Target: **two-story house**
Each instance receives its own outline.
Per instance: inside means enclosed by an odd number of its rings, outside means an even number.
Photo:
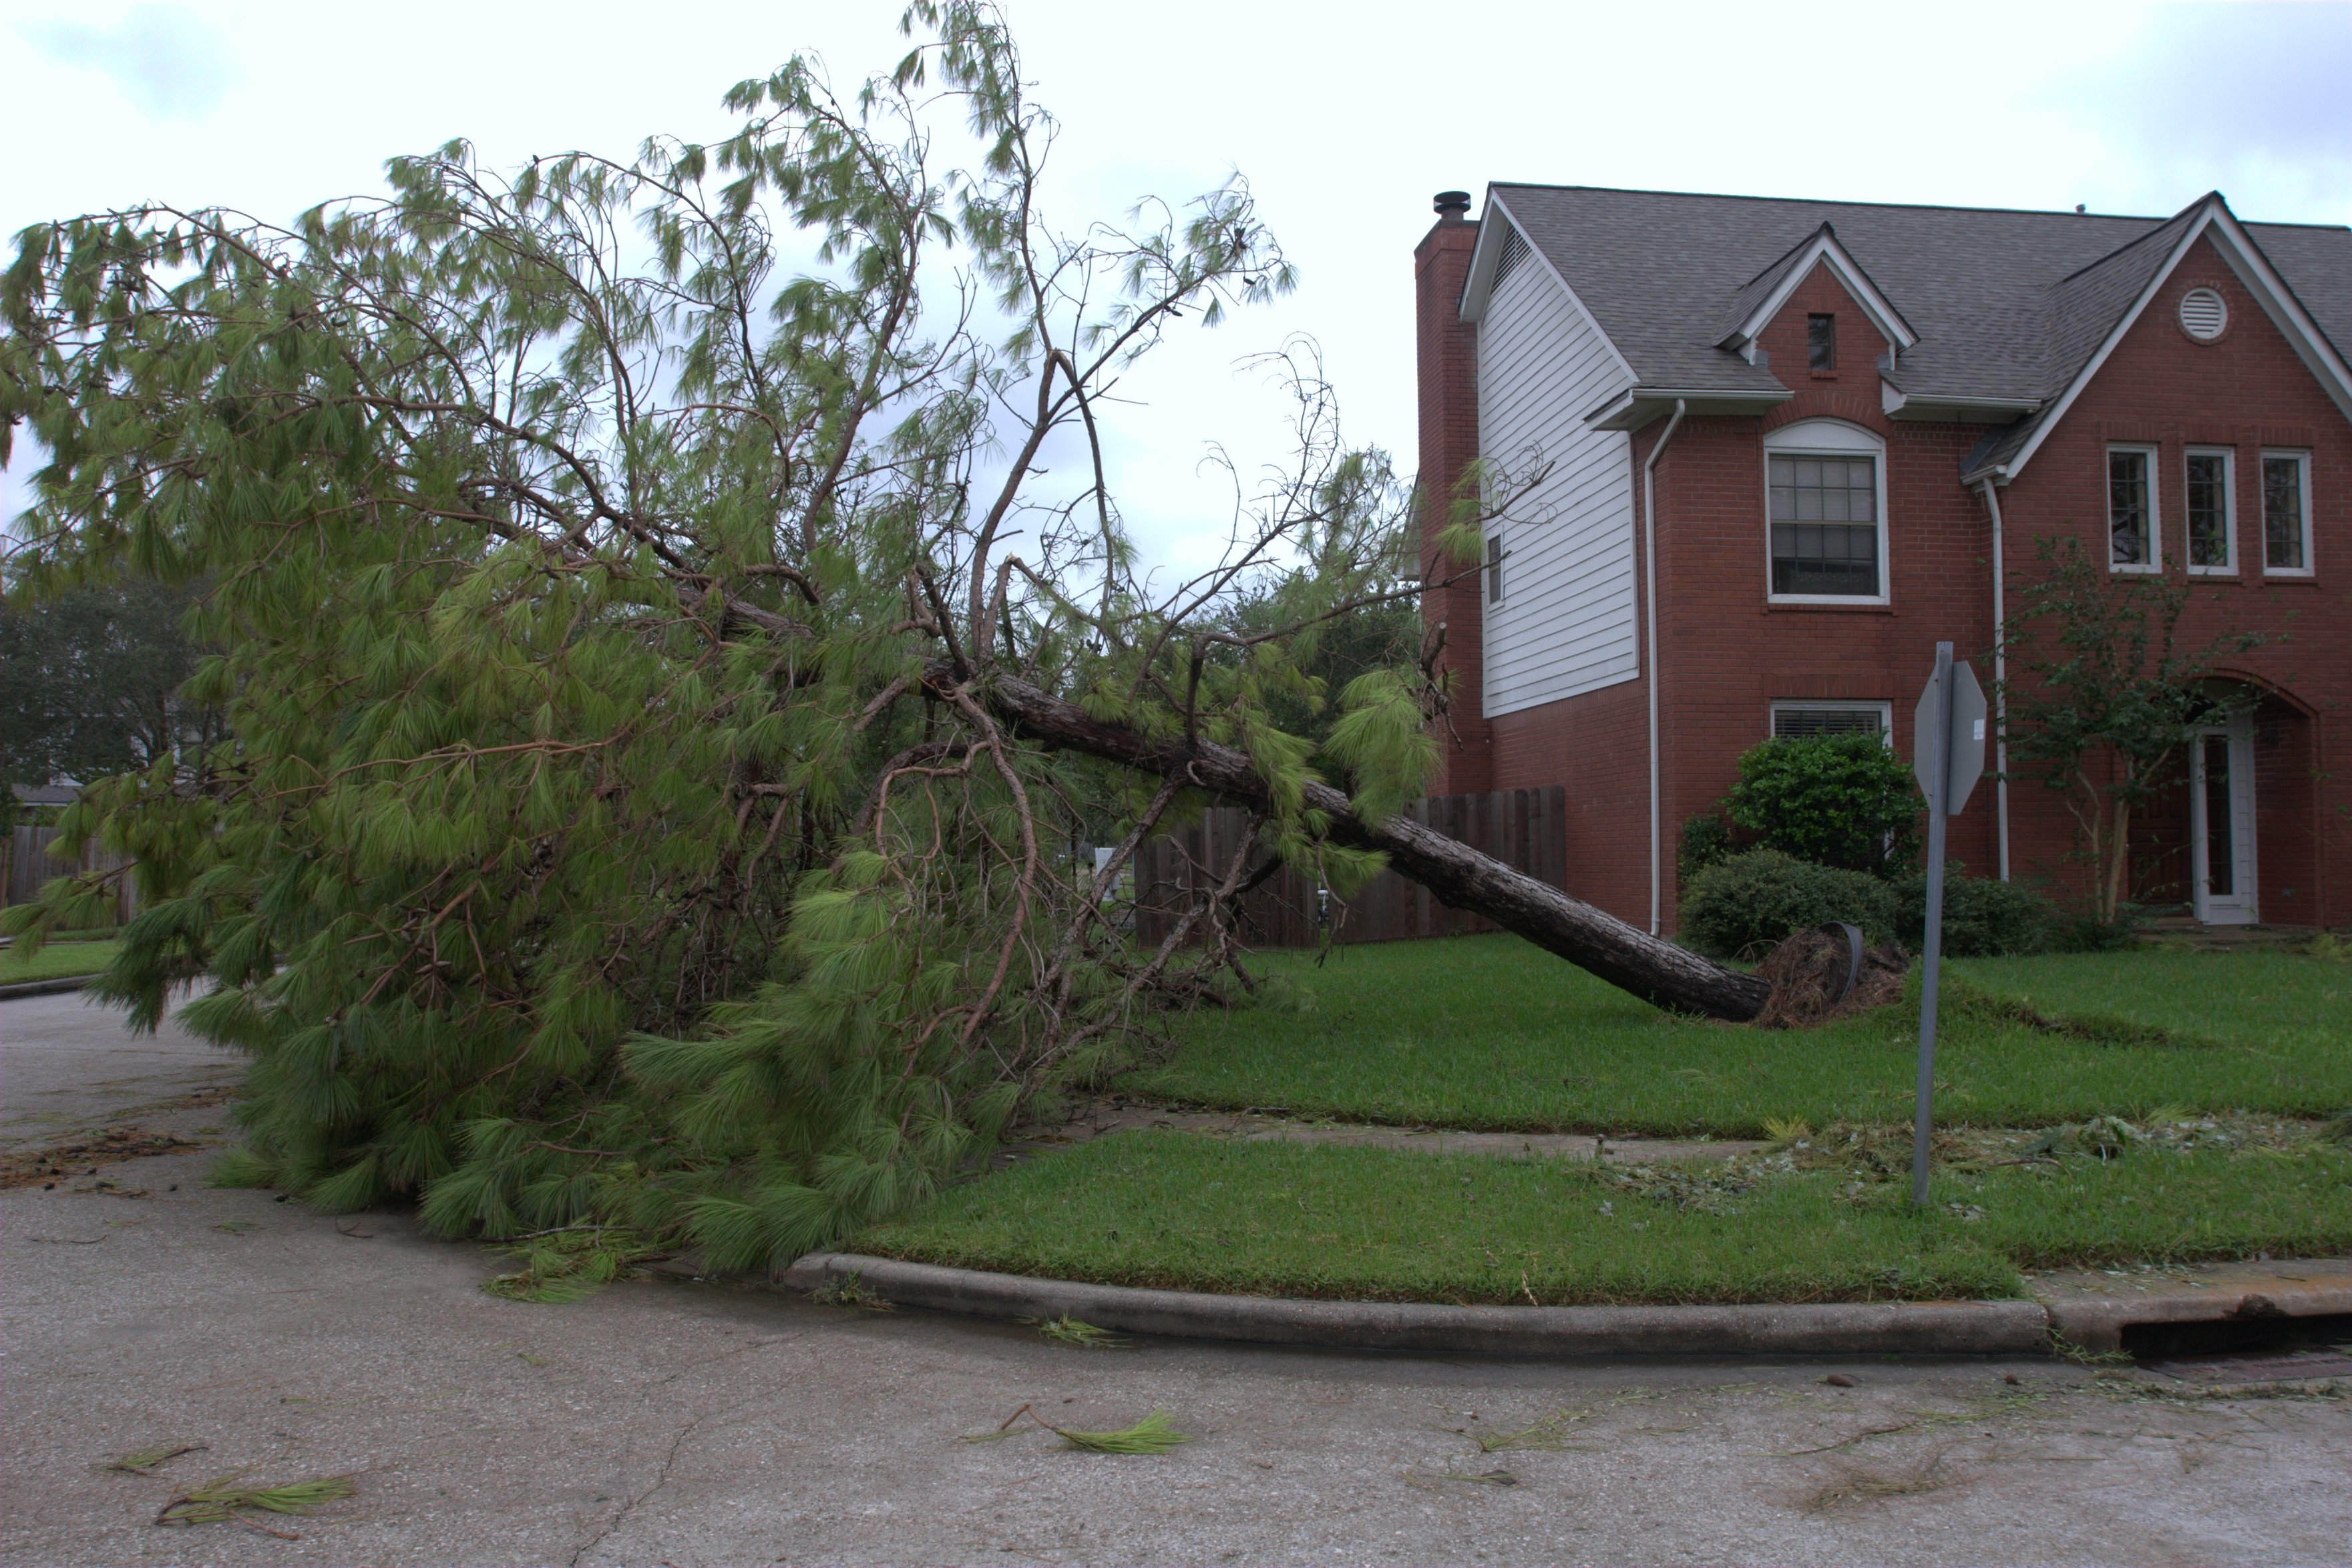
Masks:
[[[1641,925],[1675,930],[1676,832],[1735,781],[1737,757],[1769,736],[1874,729],[1908,752],[1912,706],[1944,639],[1993,677],[2000,626],[2042,538],[2072,534],[2112,572],[2179,574],[2195,591],[2180,632],[2194,646],[2230,627],[2274,634],[2229,668],[2242,710],[2185,745],[2182,784],[2140,823],[2137,895],[2219,921],[2352,925],[2352,230],[2240,222],[2217,193],[2167,219],[1493,184],[1475,223],[1466,193],[1445,192],[1417,254],[1421,463],[1430,533],[1444,517],[1444,487],[1474,468],[1511,505],[1488,532],[1486,563],[1423,602],[1454,687],[1437,794],[1566,784],[1570,889]],[[2075,828],[2059,796],[2022,778],[1980,791],[1952,827],[1951,852],[1975,873],[2069,882]]]

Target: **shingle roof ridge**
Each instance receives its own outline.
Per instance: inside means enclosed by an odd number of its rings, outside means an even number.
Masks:
[[[2074,218],[2086,217],[2105,221],[2157,223],[2166,222],[2168,216],[2075,212],[2058,209],[1977,206],[1949,203],[1904,203],[1876,202],[1841,197],[1800,197],[1633,187],[1601,186],[1497,180],[1488,182],[1492,188],[1557,192],[1580,192],[1815,206],[1834,205],[1897,210],[1994,214]],[[2348,226],[2282,224],[2270,226],[2332,228]]]
[[[2211,202],[2221,199],[2218,193],[2210,193],[2152,228],[2146,230],[2112,250],[2058,279],[2050,286],[2053,290],[2063,288],[2067,284],[2116,262],[2128,251],[2145,243],[2158,239],[2189,222],[2196,213]]]
[[[1835,205],[1898,210],[2061,217],[2084,217],[2114,222],[2162,223],[2169,220],[2167,215],[2068,211],[2062,208],[2032,208],[1973,205],[1957,203],[1878,202],[1848,197],[1799,197],[1747,194],[1499,180],[1487,182],[1493,188],[1678,197],[1695,199],[1785,204],[1794,205]],[[2352,224],[2240,218],[2242,227],[2352,233]]]
[[[1789,248],[1738,286],[1739,291],[1744,291],[1765,279],[1787,267],[1826,230],[1834,236],[1834,226],[1825,218],[1822,223]]]

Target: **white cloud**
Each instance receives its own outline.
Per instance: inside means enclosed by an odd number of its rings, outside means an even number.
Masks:
[[[1800,5],[1771,11],[1701,0],[1646,10],[1544,0],[1464,0],[1442,11],[1388,0],[1266,0],[1206,25],[1093,0],[1005,0],[1039,99],[1065,121],[1048,213],[1066,226],[1120,215],[1147,192],[1180,200],[1242,170],[1302,275],[1298,296],[1212,331],[1180,332],[1127,386],[1146,403],[1114,438],[1126,510],[1157,558],[1194,560],[1224,534],[1229,482],[1199,466],[1210,442],[1224,442],[1245,477],[1286,453],[1286,406],[1237,363],[1302,331],[1320,341],[1353,437],[1415,461],[1412,255],[1435,190],[1519,180],[1849,199],[2170,214],[2215,185],[2248,220],[2342,223],[2350,218],[2344,5],[2183,6],[2052,0],[1972,7]],[[383,160],[467,135],[495,167],[576,145],[625,155],[653,130],[706,138],[725,129],[720,93],[805,47],[822,54],[845,89],[900,55],[894,3],[816,6],[711,0],[683,24],[629,0],[404,0],[393,26],[380,11],[294,0],[184,0],[183,5],[86,17],[48,5],[13,30],[50,43],[11,74],[11,111],[22,124],[71,128],[70,152],[20,158],[0,186],[0,228],[147,199],[226,204],[281,222],[324,196],[378,188]],[[173,16],[174,37],[216,40],[214,75],[187,69],[178,105],[216,92],[209,112],[160,136],[151,121],[89,112],[92,68],[115,69],[133,97],[204,51],[151,43],[135,18]]]
[[[223,100],[234,76],[219,37],[191,12],[177,5],[146,4],[133,7],[111,26],[61,20],[32,22],[19,27],[26,39],[53,62],[72,68],[95,71],[108,77],[139,114],[154,121],[183,121],[201,118]]]
[[[2221,189],[2242,216],[2261,220],[2343,222],[2352,205],[2352,4],[2179,4],[2154,8],[2137,31],[2117,34],[2069,79],[2045,84],[2039,100],[2066,123],[2060,159],[2085,167],[2085,198],[2105,210],[2170,213],[2209,189]]]

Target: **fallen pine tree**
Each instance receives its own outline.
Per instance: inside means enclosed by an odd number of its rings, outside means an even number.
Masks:
[[[1209,572],[1156,591],[1119,512],[1107,397],[1157,342],[1289,288],[1290,268],[1237,180],[1125,231],[1055,232],[1039,218],[1051,122],[1027,101],[1013,45],[988,7],[923,3],[907,19],[924,37],[896,70],[844,99],[803,59],[731,91],[736,130],[711,145],[656,142],[629,163],[578,153],[489,172],[462,142],[391,164],[388,195],[319,209],[288,230],[215,209],[149,207],[31,228],[0,286],[0,427],[29,430],[46,455],[7,578],[20,598],[142,575],[187,586],[202,661],[173,700],[188,723],[142,771],[94,784],[58,825],[68,846],[104,843],[130,869],[62,879],[6,918],[26,946],[87,921],[128,874],[142,905],[100,992],[152,1028],[182,981],[208,981],[183,1024],[249,1059],[228,1179],[274,1183],[331,1210],[413,1195],[441,1234],[691,1239],[718,1268],[785,1258],[919,1198],[992,1146],[1010,1120],[1162,1048],[1171,1009],[1248,999],[1232,900],[1276,856],[1342,887],[1388,866],[1661,1007],[1749,1019],[1771,991],[1400,817],[1421,791],[1446,696],[1419,635],[1419,596],[1478,558],[1482,527],[1513,504],[1513,475],[1472,474],[1434,552],[1422,554],[1414,497],[1379,453],[1348,448],[1309,351],[1276,358],[1293,398],[1295,463],[1233,500],[1229,548]],[[1106,917],[1103,896],[1138,845],[1219,799],[1252,806],[1259,831],[1149,952]],[[961,135],[973,158],[950,178],[929,161]]]

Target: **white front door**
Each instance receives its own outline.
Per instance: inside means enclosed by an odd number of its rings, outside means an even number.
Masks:
[[[2254,807],[2250,716],[2242,713],[2224,725],[2203,726],[2192,732],[2190,758],[2190,842],[2193,914],[2204,923],[2251,923],[2258,918],[2255,894]]]

